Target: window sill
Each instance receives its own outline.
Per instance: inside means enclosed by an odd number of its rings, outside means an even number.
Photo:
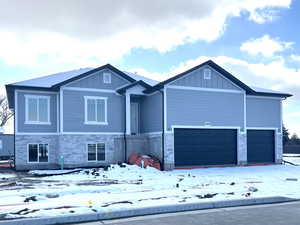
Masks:
[[[51,122],[37,122],[31,121],[27,121],[23,124],[30,125],[51,125]]]
[[[88,125],[108,125],[108,123],[106,122],[86,122],[83,124]]]
[[[30,161],[26,162],[29,164],[46,164],[50,162],[28,162]]]

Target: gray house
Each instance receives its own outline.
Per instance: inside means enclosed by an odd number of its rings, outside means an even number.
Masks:
[[[165,169],[171,169],[175,167],[259,163],[281,163],[282,157],[282,100],[290,96],[290,94],[248,86],[213,62],[208,61],[187,71],[162,82],[158,82],[133,73],[121,71],[108,64],[95,69],[88,68],[50,75],[38,78],[6,85],[10,108],[15,111],[15,164],[17,170],[51,168],[57,168],[62,163],[67,167],[96,166],[126,161],[131,153],[151,154],[159,158]]]

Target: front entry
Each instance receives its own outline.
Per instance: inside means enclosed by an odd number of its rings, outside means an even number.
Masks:
[[[131,133],[132,135],[136,135],[139,134],[139,103],[137,102],[131,102]]]

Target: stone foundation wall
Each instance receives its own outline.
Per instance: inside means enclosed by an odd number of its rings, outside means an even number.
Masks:
[[[238,137],[237,148],[238,146],[237,155],[237,164],[239,165],[243,165],[247,164],[247,134],[245,133],[236,134],[238,135],[237,139]]]
[[[275,136],[275,163],[281,164],[282,162],[283,146],[282,139],[282,135],[281,133],[277,133]]]
[[[58,168],[57,154],[58,148],[58,135],[16,135],[15,138],[15,154],[16,170],[24,170],[45,169],[54,169]],[[28,144],[31,144],[29,143],[36,144],[41,143],[45,143],[49,144],[48,161],[49,162],[39,162],[41,163],[33,162],[28,162]]]

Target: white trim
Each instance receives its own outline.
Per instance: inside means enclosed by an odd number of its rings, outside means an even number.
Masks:
[[[167,123],[168,125],[167,120],[167,95],[166,91],[167,93],[167,89],[165,86],[163,92],[164,96],[164,100],[163,104],[164,110],[164,132],[166,133],[168,132]]]
[[[193,129],[234,129],[238,130],[239,134],[240,132],[241,127],[235,126],[198,126],[182,125],[172,125],[171,128],[172,129],[172,133],[174,133],[174,129],[178,128]]]
[[[210,69],[213,71],[214,71],[219,75],[228,81],[233,85],[242,91],[246,91],[245,90],[234,83],[226,77],[211,67],[207,65],[205,65],[203,66],[198,68],[197,70],[201,68],[205,68],[204,69],[208,67]],[[191,75],[191,73],[188,73],[183,76],[172,81],[173,82],[168,83],[168,85],[170,85],[174,82],[179,80],[189,75]]]
[[[18,131],[18,122],[19,124],[18,117],[18,93],[16,89],[14,92],[14,101],[15,99],[14,106],[14,110],[15,128],[14,133],[17,133]]]
[[[49,160],[50,156],[49,158],[50,150],[49,143],[28,143],[27,146],[27,163],[30,164],[44,164],[49,163]],[[47,155],[47,162],[40,162],[39,159],[40,154],[39,153],[39,144],[48,145],[48,149],[46,150],[48,150]],[[36,145],[38,146],[37,150],[38,155],[37,157],[38,161],[34,162],[30,162],[29,159],[29,145]]]
[[[102,163],[107,162],[107,156],[106,143],[104,142],[86,142],[86,153],[87,153],[86,157],[87,157],[86,159],[88,163]],[[96,160],[88,160],[88,145],[90,144],[95,144],[96,146]],[[104,148],[105,158],[104,160],[99,160],[97,159],[98,157],[98,153],[97,155],[98,151],[97,144],[104,144]]]
[[[51,125],[50,118],[50,96],[34,95],[24,95],[25,99],[25,120],[24,124],[42,125]],[[28,100],[30,99],[36,99],[37,101],[37,117],[38,117],[37,121],[31,121],[29,120],[28,109]],[[47,101],[47,121],[39,121],[39,99],[46,99]]]
[[[17,135],[42,135],[40,136],[47,135],[60,135],[60,133],[45,133],[39,132],[41,133],[37,133],[31,132],[33,133],[27,132],[18,132],[14,134]]]
[[[85,119],[84,124],[91,125],[108,125],[107,116],[107,97],[93,96],[84,96],[85,103]],[[96,121],[88,121],[87,101],[89,100],[104,100],[104,121],[98,121],[97,115],[97,104],[95,104],[95,111]]]
[[[64,132],[59,134],[65,135],[63,134],[72,135],[124,135],[124,133],[122,132]]]
[[[264,96],[250,95],[246,95],[247,98],[253,98],[268,99],[281,100],[284,98],[280,97],[276,97]]]
[[[63,111],[64,113],[63,108],[63,91],[61,88],[59,93],[60,97],[60,117],[59,115],[60,123],[60,131],[62,134],[63,130],[63,117],[64,119],[63,115]]]
[[[126,134],[129,135],[131,134],[131,114],[130,116],[131,111],[130,98],[130,94],[126,92],[125,97],[126,95]]]
[[[91,88],[87,88],[71,87],[64,87],[61,89],[65,90],[76,91],[80,91],[95,92],[110,93],[114,93],[115,95],[116,91],[115,90],[109,89],[101,89]]]
[[[280,133],[283,133],[283,116],[282,103],[282,99],[280,102],[280,124],[281,122],[280,127]]]
[[[243,91],[228,89],[224,89],[210,88],[194,87],[186,86],[170,85],[166,85],[168,89],[169,88],[174,89],[187,90],[202,91],[219,92],[232,93],[236,93],[240,94],[244,93]]]
[[[44,91],[30,90],[25,90],[19,89],[14,91],[19,92],[25,93],[36,94],[48,94],[57,95],[58,93],[59,92]]]
[[[59,114],[60,116],[59,112],[60,114],[59,107],[59,95],[57,95],[56,98],[57,104],[56,105],[57,109],[56,112],[56,116],[57,124],[56,122],[57,130],[56,128],[58,134],[59,130],[59,121],[60,117]]]
[[[247,119],[247,112],[246,97],[246,93],[244,93],[244,132],[242,133],[246,133]]]

